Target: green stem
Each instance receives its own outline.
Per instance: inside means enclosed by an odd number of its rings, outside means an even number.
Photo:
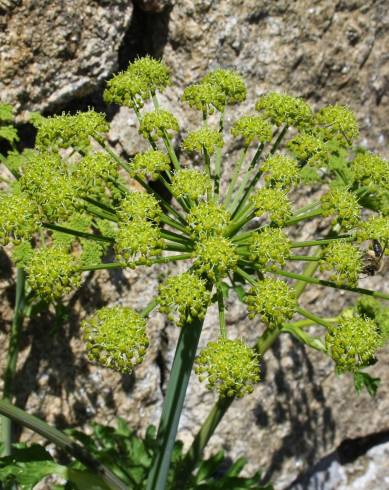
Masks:
[[[311,320],[317,324],[321,325],[328,329],[333,327],[334,326],[330,323],[307,310],[299,306],[296,307],[296,312],[300,313],[301,315],[310,320]]]
[[[244,146],[246,147],[241,151],[240,157],[235,165],[234,172],[228,186],[224,202],[225,207],[229,207],[231,197],[239,176],[246,154],[247,154],[248,146]]]
[[[93,240],[98,241],[108,242],[112,242],[116,241],[113,238],[104,236],[95,235],[91,233],[83,232],[64,227],[59,225],[46,223],[43,223],[43,227],[50,230],[56,231],[74,236]]]
[[[218,280],[216,284],[217,290],[218,314],[219,312],[219,323],[221,336],[224,338],[227,338],[226,324],[225,319],[225,312],[224,299],[222,286],[220,280]]]
[[[292,216],[289,220],[286,221],[284,226],[288,226],[293,225],[299,222],[304,220],[313,218],[322,214],[323,210],[321,208],[310,211],[304,214],[300,214]]]
[[[24,316],[25,298],[25,282],[26,276],[23,269],[17,267],[16,274],[16,293],[13,319],[9,339],[9,345],[7,353],[7,358],[4,376],[3,399],[11,402],[13,394],[13,383],[16,370],[20,344],[20,340]],[[12,426],[11,419],[3,416],[0,421],[1,427],[3,447],[3,456],[11,455],[12,443]]]
[[[316,246],[320,246],[328,244],[334,241],[334,240],[338,240],[341,239],[345,241],[354,241],[355,237],[354,236],[346,235],[341,235],[331,238],[315,240],[298,242],[294,242],[291,244],[291,248],[309,247]]]
[[[173,362],[166,394],[163,405],[157,437],[158,445],[149,474],[147,482],[146,490],[165,490],[168,473],[170,465],[172,452],[176,436],[179,421],[192,368],[196,353],[198,343],[202,328],[203,321],[195,318],[191,323],[182,327]]]
[[[304,275],[298,274],[291,272],[284,271],[280,269],[273,268],[271,269],[267,269],[267,272],[275,274],[305,282],[306,283],[316,284],[337,289],[346,290],[352,292],[384,299],[389,300],[389,295],[379,291],[375,291],[357,287],[353,287],[345,285],[339,285],[334,282],[315,278]]]
[[[287,260],[294,261],[302,261],[315,262],[320,260],[320,257],[312,256],[294,255],[290,255],[287,259]]]
[[[286,332],[292,335],[300,341],[312,348],[321,352],[326,352],[325,346],[319,338],[313,337],[296,325],[291,324],[289,325],[284,325],[282,328],[282,333]]]
[[[120,268],[125,268],[129,265],[125,262],[113,262],[111,263],[103,263],[90,266],[80,267],[76,269],[79,271],[88,271],[103,270],[107,269],[108,270]],[[183,260],[187,260],[192,258],[192,253],[187,253],[185,254],[175,255],[163,257],[156,258],[152,258],[152,264],[161,264]],[[137,265],[145,265],[141,263],[136,264]]]
[[[140,315],[144,318],[145,318],[156,308],[158,304],[158,300],[155,298],[141,311]]]
[[[187,234],[188,231],[187,228],[166,215],[161,215],[160,220],[164,223],[186,234]]]
[[[163,141],[172,163],[176,170],[180,170],[181,167],[170,139],[165,131],[163,131],[164,136],[163,137]]]
[[[67,452],[93,471],[97,472],[106,485],[113,490],[128,490],[127,486],[120,480],[106,467],[98,461],[93,458],[83,447],[68,436],[36,417],[27,413],[23,410],[13,405],[5,400],[0,400],[0,413],[4,416],[11,418],[20,425],[25,426]]]

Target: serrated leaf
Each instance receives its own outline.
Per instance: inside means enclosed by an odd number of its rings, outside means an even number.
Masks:
[[[8,142],[12,144],[15,142],[19,141],[19,139],[17,131],[13,126],[9,125],[5,126],[0,127],[0,138],[7,140]]]
[[[354,373],[354,383],[355,389],[358,394],[365,388],[371,397],[373,397],[376,395],[381,379],[379,378],[374,378],[367,373],[360,371]]]

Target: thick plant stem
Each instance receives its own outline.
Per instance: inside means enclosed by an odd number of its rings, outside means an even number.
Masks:
[[[173,448],[187,388],[195,357],[198,343],[202,328],[203,321],[199,319],[195,319],[189,324],[184,326],[181,331],[176,350],[161,416],[157,439],[159,443],[148,478],[146,490],[165,490],[171,458]]]
[[[7,362],[4,377],[3,399],[7,401],[11,401],[13,393],[13,383],[16,370],[17,361],[19,350],[20,338],[24,315],[25,297],[25,271],[19,267],[16,271],[16,293],[14,313],[10,335],[7,357]],[[2,416],[1,421],[1,426],[3,449],[3,455],[7,455],[11,454],[12,440],[12,425],[11,421],[8,417]]]
[[[106,467],[98,461],[91,457],[83,447],[68,436],[57,429],[47,424],[47,423],[4,400],[0,400],[0,413],[4,416],[11,418],[21,425],[30,429],[56,445],[58,447],[65,450],[100,476],[106,485],[113,490],[128,490],[128,487]]]

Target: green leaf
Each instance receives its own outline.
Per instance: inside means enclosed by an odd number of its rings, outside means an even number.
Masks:
[[[367,373],[360,371],[354,372],[354,383],[355,389],[358,394],[365,388],[371,397],[373,397],[376,395],[381,379],[379,378],[374,378]]]
[[[0,138],[6,139],[9,143],[13,144],[15,142],[19,141],[19,139],[17,131],[13,126],[9,125],[1,127],[0,128]]]
[[[9,122],[7,121],[12,121],[13,117],[13,109],[11,105],[9,104],[4,103],[0,103],[0,121],[4,121]]]

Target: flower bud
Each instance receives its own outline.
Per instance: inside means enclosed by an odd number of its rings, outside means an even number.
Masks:
[[[130,172],[133,177],[139,177],[144,178],[157,179],[161,172],[168,171],[170,168],[170,160],[168,156],[162,152],[157,150],[149,150],[142,153],[138,153],[134,158],[131,163],[131,168]]]
[[[334,281],[339,285],[346,284],[352,286],[356,286],[363,267],[362,262],[362,255],[360,250],[352,244],[341,240],[337,241],[334,241],[327,246],[324,252],[324,256],[321,262],[320,269],[323,271],[331,271],[330,280]]]
[[[149,266],[152,262],[152,258],[160,254],[163,246],[163,241],[161,238],[159,229],[148,221],[133,220],[119,226],[118,230],[115,237],[115,252],[118,257],[128,263],[129,266],[134,266],[138,263]]]
[[[176,133],[179,129],[178,122],[174,115],[168,111],[160,109],[158,109],[151,112],[146,113],[141,120],[139,129],[139,133],[145,137],[146,139],[150,138],[151,140],[156,141],[164,136],[171,137],[170,129]]]
[[[308,104],[304,100],[300,98],[274,92],[271,92],[260,97],[256,104],[256,111],[262,111],[265,118],[270,120],[274,125],[279,126],[283,125],[296,127],[302,129],[310,125],[312,121],[312,112]]]
[[[381,158],[381,157],[370,152],[364,152],[358,154],[352,162],[352,169],[354,180],[362,185],[365,185],[369,187],[379,186],[384,188],[389,192],[389,162]]]
[[[230,220],[231,215],[224,207],[219,204],[212,202],[202,202],[191,209],[187,217],[187,221],[193,238],[195,238],[212,235],[222,235],[224,232]]]
[[[357,232],[357,237],[359,241],[372,240],[377,240],[383,243],[389,243],[389,220],[387,216],[378,215],[371,217],[365,222],[360,222]]]
[[[212,114],[216,108],[216,110],[221,111],[224,109],[226,101],[226,97],[219,87],[206,83],[202,83],[198,84],[194,84],[187,87],[184,91],[182,99],[183,101],[187,102],[190,107],[202,111],[202,112]]]
[[[299,168],[296,160],[281,154],[277,154],[270,157],[262,163],[262,171],[265,173],[264,178],[266,184],[271,186],[275,185],[276,187],[288,189],[299,181]]]
[[[0,245],[6,245],[11,242],[18,243],[22,240],[27,240],[31,238],[33,234],[39,229],[39,219],[37,215],[37,210],[34,204],[21,192],[15,189],[15,191],[8,193],[4,192],[0,192]]]
[[[265,214],[269,215],[270,220],[279,226],[281,226],[290,218],[292,213],[290,204],[286,192],[278,188],[262,188],[254,193],[250,198],[251,203],[255,208],[255,213],[258,218]]]
[[[316,116],[316,123],[318,126],[318,133],[325,141],[334,139],[340,144],[347,147],[352,145],[353,140],[358,137],[359,133],[358,124],[355,115],[348,107],[339,105],[330,105],[321,109]]]
[[[261,230],[253,234],[250,240],[249,251],[250,249],[250,259],[263,266],[276,263],[283,265],[290,254],[291,242],[285,233],[279,228],[266,227]]]
[[[300,162],[313,166],[318,167],[326,166],[330,157],[330,153],[324,142],[319,138],[313,135],[306,133],[300,133],[287,143],[287,147]]]
[[[157,200],[153,195],[140,191],[136,191],[128,194],[126,196],[121,202],[117,212],[118,217],[121,223],[127,223],[134,220],[142,221],[143,220],[149,220],[158,223],[162,214],[162,210],[159,205]]]
[[[228,272],[234,270],[236,266],[239,257],[233,244],[228,240],[218,235],[217,237],[201,238],[199,242],[197,243],[194,254],[195,260],[194,265],[200,274],[204,273],[211,279],[214,281],[227,275]]]
[[[360,206],[357,199],[354,194],[341,187],[334,187],[323,196],[321,197],[321,201],[323,212],[323,216],[330,216],[335,214],[334,223],[338,221],[340,225],[346,229],[351,229],[359,223],[360,219]]]
[[[203,83],[209,84],[219,89],[225,95],[225,104],[232,105],[245,101],[247,93],[245,84],[243,79],[238,72],[232,70],[216,69],[206,75],[203,79]]]

